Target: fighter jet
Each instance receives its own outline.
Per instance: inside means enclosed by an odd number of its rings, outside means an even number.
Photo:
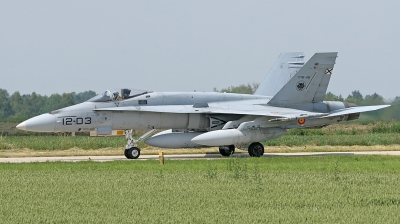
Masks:
[[[129,159],[138,159],[141,150],[137,146],[137,142],[147,139],[145,142],[150,145],[165,148],[218,147],[221,155],[226,156],[232,155],[236,148],[247,149],[250,156],[259,157],[264,154],[264,146],[260,143],[283,135],[288,129],[301,128],[318,128],[344,121],[354,120],[359,118],[361,112],[377,110],[391,105],[365,106],[360,106],[350,103],[342,102],[324,101],[325,96],[337,56],[337,52],[315,53],[305,64],[303,52],[282,53],[254,94],[255,95],[229,93],[209,92],[155,92],[125,88],[118,91],[106,91],[83,103],[53,111],[29,119],[19,124],[17,128],[22,130],[40,132],[73,132],[90,131],[94,136],[125,135],[127,142],[125,149],[125,156]],[[136,140],[132,136],[132,130],[150,130]],[[156,131],[161,129],[166,130],[153,135]]]

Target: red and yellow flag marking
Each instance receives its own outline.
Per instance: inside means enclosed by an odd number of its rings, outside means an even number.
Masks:
[[[296,121],[298,121],[298,124],[303,125],[305,123],[306,119],[304,118],[300,118]]]

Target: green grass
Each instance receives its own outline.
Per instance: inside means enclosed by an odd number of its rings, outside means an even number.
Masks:
[[[351,135],[289,135],[285,135],[278,138],[263,142],[264,145],[269,146],[303,146],[307,145],[320,146],[353,146],[357,145],[362,146],[387,145],[400,144],[400,134],[398,133],[377,134],[373,133],[365,133],[367,134]]]
[[[217,160],[167,161],[163,166],[154,161],[121,161],[100,163],[92,162],[63,163],[0,164],[0,219],[4,223],[185,223],[279,223],[400,223],[400,188],[398,187],[400,179],[400,158],[371,156],[359,157],[341,157],[306,157],[286,158],[282,157],[262,158],[234,158]]]
[[[124,147],[126,143],[125,137],[100,137],[78,136],[73,137],[69,136],[4,136],[0,138],[0,149],[20,149],[27,148],[37,150],[65,150],[70,149],[76,147],[82,149],[92,149],[107,148],[109,147],[113,148],[117,148]]]

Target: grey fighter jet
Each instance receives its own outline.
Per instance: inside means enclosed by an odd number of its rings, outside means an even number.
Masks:
[[[302,52],[282,53],[257,90],[254,95],[210,92],[158,92],[144,91],[125,88],[119,91],[106,91],[87,101],[80,104],[60,109],[28,119],[17,126],[21,130],[41,132],[69,132],[90,131],[96,136],[119,135],[124,134],[127,140],[125,155],[128,159],[137,159],[141,153],[136,143],[147,138],[146,143],[150,145],[165,148],[181,148],[217,146],[223,156],[233,155],[236,147],[247,150],[250,156],[258,157],[263,155],[264,147],[260,142],[275,138],[285,134],[287,129],[300,128],[318,128],[344,121],[359,119],[360,113],[384,108],[391,105],[365,106],[359,106],[350,103],[327,101],[323,102],[337,56],[337,52],[323,53],[316,53],[304,64]],[[144,129],[151,130],[137,139],[132,138],[132,129]],[[159,129],[168,129],[152,136]]]

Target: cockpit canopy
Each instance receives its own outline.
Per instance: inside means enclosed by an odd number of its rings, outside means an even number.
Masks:
[[[124,88],[119,91],[118,90],[114,91],[107,90],[100,94],[99,94],[92,98],[86,101],[89,102],[104,102],[122,100],[132,98],[138,96],[149,93],[153,92],[151,91],[136,89],[132,89]]]

